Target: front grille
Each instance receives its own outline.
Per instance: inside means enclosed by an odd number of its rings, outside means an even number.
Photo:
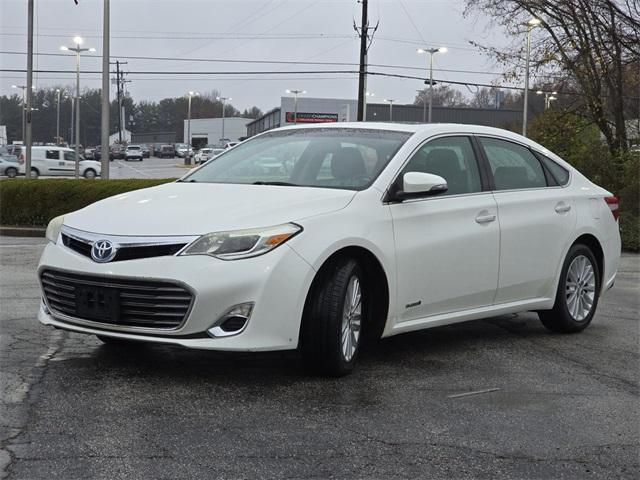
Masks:
[[[168,244],[148,245],[120,247],[115,257],[110,262],[147,258],[162,256],[169,256],[174,255],[184,247],[187,243],[177,243],[173,244]],[[62,241],[65,246],[85,256],[91,258],[91,250],[92,244],[62,233]]]
[[[169,282],[150,280],[133,280],[93,276],[49,270],[41,272],[41,280],[45,297],[54,317],[56,313],[80,319],[118,326],[127,326],[160,329],[176,329],[183,323],[191,307],[193,296],[187,289],[182,286]],[[93,288],[110,293],[110,297],[115,298],[114,315],[107,319],[103,316],[95,317],[86,314],[86,307],[82,307],[78,292],[88,288]]]

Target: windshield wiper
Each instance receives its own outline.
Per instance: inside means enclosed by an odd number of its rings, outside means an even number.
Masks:
[[[288,182],[278,181],[258,181],[251,183],[254,185],[267,185],[286,186],[300,186],[300,185]]]

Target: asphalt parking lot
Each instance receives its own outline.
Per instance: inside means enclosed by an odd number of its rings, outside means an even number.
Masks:
[[[615,287],[602,300],[593,325],[580,335],[553,335],[544,330],[535,314],[512,315],[387,338],[363,352],[357,372],[343,379],[317,379],[304,372],[295,353],[225,354],[149,345],[118,349],[104,346],[95,338],[43,328],[35,319],[40,296],[34,271],[44,240],[0,237],[0,360],[1,382],[0,471],[10,479],[229,478],[634,478],[639,478],[639,340],[640,256],[624,255]]]

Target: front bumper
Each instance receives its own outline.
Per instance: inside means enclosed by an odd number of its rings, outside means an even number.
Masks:
[[[41,307],[37,318],[41,323],[82,333],[95,334],[127,339],[180,345],[192,348],[235,351],[287,350],[297,348],[300,324],[306,295],[315,273],[309,264],[305,261],[286,244],[262,256],[234,261],[225,261],[206,256],[167,256],[99,264],[63,246],[50,243],[44,249],[38,269],[38,277],[45,268],[82,274],[133,279],[162,280],[184,284],[194,293],[194,300],[187,318],[180,328],[168,331],[147,329],[90,322],[77,322],[48,313]],[[230,307],[247,302],[256,302],[247,327],[235,336],[212,338],[206,332]]]

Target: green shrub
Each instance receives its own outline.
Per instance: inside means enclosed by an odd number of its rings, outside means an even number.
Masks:
[[[9,226],[46,226],[51,219],[57,216],[77,210],[97,201],[117,194],[170,182],[176,179],[136,179],[81,181],[73,179],[49,179],[27,180],[20,179],[0,181],[0,225]]]

